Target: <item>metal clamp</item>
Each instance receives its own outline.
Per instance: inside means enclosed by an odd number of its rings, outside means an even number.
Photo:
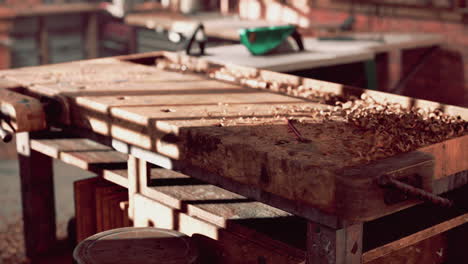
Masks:
[[[204,26],[202,23],[199,23],[193,32],[185,48],[185,51],[187,55],[194,55],[192,54],[191,53],[191,49],[194,42],[198,43],[199,51],[199,56],[203,56],[205,53],[205,48],[207,40],[207,39]],[[201,34],[201,38],[197,39],[197,34]]]
[[[441,197],[429,192],[411,185],[403,182],[390,175],[383,175],[379,177],[377,182],[380,187],[391,188],[395,189],[405,194],[436,205],[444,207],[452,207],[453,203],[451,200]]]
[[[14,133],[15,130],[9,121],[8,117],[6,117],[2,114],[0,112],[0,138],[3,142],[7,143],[11,141],[13,138],[13,133],[1,127],[1,125],[2,121],[8,125]]]

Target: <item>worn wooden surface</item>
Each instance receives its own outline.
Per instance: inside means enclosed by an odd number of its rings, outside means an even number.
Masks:
[[[44,154],[74,166],[100,174],[104,168],[110,169],[115,168],[126,168],[127,157],[126,155],[113,150],[109,147],[100,144],[87,139],[73,138],[64,138],[62,139],[38,139],[32,140],[31,145],[33,149]]]
[[[7,89],[0,89],[0,114],[7,116],[11,119],[9,123],[11,124],[16,132],[26,132],[42,130],[46,128],[46,117],[41,103],[37,100],[28,96],[23,95]],[[1,126],[11,131],[11,127],[0,118]],[[6,82],[4,86],[10,86],[14,84]]]
[[[325,105],[303,99],[273,93],[258,89],[248,89],[236,84],[207,79],[201,75],[176,73],[120,60],[115,58],[95,60],[21,69],[0,72],[2,78],[20,83],[33,93],[62,98],[70,110],[64,114],[73,126],[84,128],[163,155],[250,186],[298,203],[302,206],[311,206],[332,214],[340,214],[351,219],[367,219],[403,208],[399,205],[386,207],[381,200],[373,201],[365,211],[361,210],[370,197],[381,198],[381,191],[375,188],[374,180],[378,175],[370,173],[361,173],[359,177],[344,177],[348,167],[360,167],[364,165],[345,149],[351,148],[370,148],[369,138],[354,132],[353,127],[341,120],[325,120],[310,114],[311,109],[326,109]],[[422,151],[436,156],[434,175],[424,177],[428,181],[443,177],[448,173],[466,170],[466,165],[459,157],[443,166],[445,160],[453,158],[438,153],[450,153],[454,156],[463,155],[467,143],[466,136],[452,139],[453,143],[436,144]],[[286,79],[290,78],[305,85],[311,85],[318,90],[336,90],[338,94],[368,93],[368,91],[348,88],[333,84],[263,71],[256,71],[261,75]],[[301,120],[297,127],[304,137],[311,141],[300,143],[287,129],[285,117]],[[407,100],[413,105],[418,105],[418,100],[376,92],[369,92],[382,100]],[[402,158],[396,157],[391,161],[377,162],[377,167],[388,163],[390,171],[398,170]],[[441,106],[466,118],[467,109]],[[428,175],[424,166],[411,169],[412,172]],[[442,107],[438,104],[425,101],[425,105]],[[357,186],[356,191],[348,190],[347,186]]]

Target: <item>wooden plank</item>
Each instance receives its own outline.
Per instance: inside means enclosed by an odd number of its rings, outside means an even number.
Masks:
[[[381,247],[368,251],[363,254],[363,263],[367,263],[396,251],[400,250],[410,245],[415,244],[424,240],[430,238],[464,224],[468,222],[468,214],[464,214],[444,222],[423,230],[414,234],[403,238],[385,245]]]
[[[127,170],[107,170],[107,169],[103,171],[102,176],[105,179],[116,184],[125,188],[128,188],[128,179]]]
[[[44,154],[63,161],[64,162],[78,167],[82,169],[92,171],[101,174],[103,168],[124,168],[127,161],[127,155],[117,152],[108,147],[86,139],[75,139],[68,138],[64,139],[43,139],[33,140],[31,143],[33,149]]]
[[[25,132],[42,130],[46,128],[46,117],[41,103],[36,99],[5,89],[0,89],[0,113],[10,119],[12,125],[16,132]],[[3,122],[2,127],[11,130],[9,126]]]
[[[461,137],[452,139],[425,147],[421,148],[420,151],[427,153],[433,156],[435,160],[434,179],[441,179],[459,172],[464,171],[468,168],[468,159],[462,157],[468,157],[468,135],[466,135]]]
[[[129,218],[133,220],[134,218],[135,204],[134,199],[134,195],[139,192],[140,188],[139,182],[140,172],[139,173],[140,167],[140,163],[139,159],[135,158],[134,156],[130,155],[128,159],[127,165],[128,175],[128,188],[129,206],[128,210]]]
[[[390,263],[394,264],[417,263],[430,263],[439,264],[446,263],[454,252],[453,247],[449,246],[449,241],[450,237],[446,236],[446,234],[441,234],[431,238],[409,246],[393,252],[389,254],[376,259],[369,262],[362,262],[369,264],[383,264]],[[458,262],[461,258],[457,258],[454,262]]]
[[[136,207],[135,221],[136,226],[147,226],[150,221],[157,227],[175,229],[188,235],[193,235],[200,246],[205,247],[209,256],[203,256],[208,259],[210,263],[256,263],[259,261],[265,261],[261,263],[299,263],[304,260],[304,252],[293,247],[287,244],[263,235],[263,239],[259,240],[258,235],[254,236],[245,236],[229,229],[224,229],[203,220],[176,211],[142,195],[136,193],[135,197]],[[279,230],[269,230],[273,233]],[[250,229],[246,224],[245,229]],[[252,233],[257,233],[253,229]]]
[[[265,217],[278,218],[291,216],[288,213],[261,203],[252,201],[240,195],[230,192],[218,187],[198,181],[180,173],[164,169],[151,169],[151,187],[140,186],[140,192],[144,195],[171,207],[186,212],[190,215],[218,225],[225,228],[231,220],[246,218],[250,216]],[[222,204],[216,203],[216,201],[226,201]]]
[[[17,147],[20,171],[21,189],[25,247],[26,256],[33,259],[39,255],[44,253],[51,249],[55,244],[56,238],[55,201],[54,196],[52,159],[30,148],[30,137],[29,133],[24,132],[17,134]]]

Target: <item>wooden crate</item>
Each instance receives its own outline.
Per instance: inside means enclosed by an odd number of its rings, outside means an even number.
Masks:
[[[77,243],[96,233],[116,228],[132,226],[131,222],[128,218],[126,207],[121,207],[128,199],[128,193],[126,189],[98,177],[78,181],[74,183],[75,196],[75,200]]]

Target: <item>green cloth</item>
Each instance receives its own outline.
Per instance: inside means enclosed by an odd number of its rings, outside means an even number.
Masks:
[[[240,42],[254,55],[261,55],[266,53],[272,50],[280,45],[284,41],[296,30],[295,26],[289,25],[279,26],[263,27],[246,29],[242,29],[239,31],[240,37]]]

